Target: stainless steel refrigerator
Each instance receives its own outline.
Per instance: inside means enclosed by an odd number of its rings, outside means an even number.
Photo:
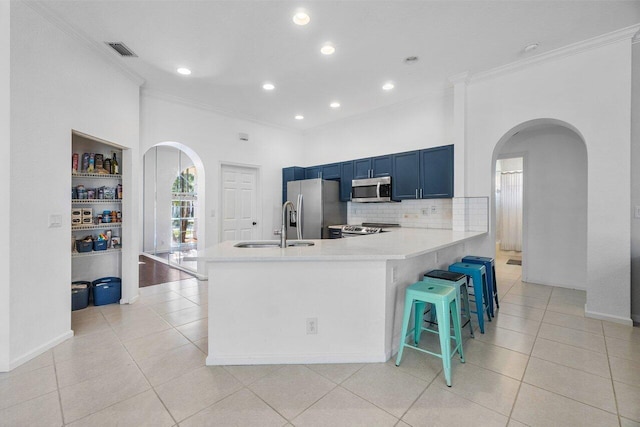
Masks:
[[[346,224],[346,203],[339,200],[340,182],[318,179],[307,179],[309,180],[290,181],[287,185],[287,198],[295,204],[295,210],[289,213],[287,220],[287,239],[312,239],[329,238],[328,226],[333,225]]]

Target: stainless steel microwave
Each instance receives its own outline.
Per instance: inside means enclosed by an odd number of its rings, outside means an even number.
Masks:
[[[358,179],[352,180],[352,202],[391,202],[391,177],[385,175],[385,177],[362,179]]]

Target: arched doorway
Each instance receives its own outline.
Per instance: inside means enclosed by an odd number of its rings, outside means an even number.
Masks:
[[[169,142],[158,144],[147,151],[144,156],[143,209],[143,252],[171,265],[195,273],[199,271],[195,261],[184,259],[193,256],[204,247],[204,168],[198,155],[183,144]]]
[[[587,152],[584,140],[580,133],[569,124],[554,119],[541,119],[523,123],[510,130],[496,145],[493,155],[493,178],[496,173],[498,159],[523,157],[522,220],[522,280],[526,282],[587,290]],[[491,208],[492,238],[497,238],[498,211],[495,202]],[[493,191],[495,195],[497,185],[494,178]]]

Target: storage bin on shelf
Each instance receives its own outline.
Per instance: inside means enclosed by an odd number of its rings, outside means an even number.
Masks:
[[[93,241],[93,250],[96,251],[102,251],[107,249],[108,240],[97,240],[97,239]]]
[[[71,285],[71,295],[72,311],[83,309],[87,307],[89,303],[89,298],[91,287],[91,282],[87,281],[74,281]]]
[[[77,252],[82,253],[91,252],[93,249],[93,241],[89,240],[76,240],[76,248]]]
[[[121,279],[117,277],[105,277],[92,281],[93,293],[93,301],[95,306],[105,305],[119,302],[121,295]]]

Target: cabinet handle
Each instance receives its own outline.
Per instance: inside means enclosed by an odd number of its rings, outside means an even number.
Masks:
[[[423,196],[423,190],[424,189],[420,188],[420,198],[424,197]]]
[[[418,199],[418,190],[416,187],[415,194],[415,198]]]

